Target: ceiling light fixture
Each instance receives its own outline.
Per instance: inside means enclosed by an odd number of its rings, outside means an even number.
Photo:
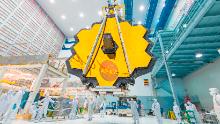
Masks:
[[[220,55],[220,47],[218,50],[218,51]]]
[[[52,4],[55,3],[55,0],[49,0],[51,4],[52,2]]]
[[[168,54],[170,52],[168,50],[164,53]]]
[[[201,53],[196,53],[195,57],[198,58],[200,58],[204,55]]]
[[[84,28],[88,29],[91,27],[87,26]]]
[[[140,21],[138,21],[137,24],[140,25],[143,23]]]
[[[98,15],[101,16],[103,15],[103,13],[100,9],[100,11],[98,11]]]
[[[174,73],[172,73],[172,77],[175,77],[177,75]]]
[[[84,17],[84,13],[81,12],[79,15],[80,18],[83,18]]]
[[[187,24],[184,24],[183,27],[186,28],[187,26]]]
[[[74,31],[74,30],[71,26],[70,31]]]
[[[145,10],[145,6],[144,5],[140,5],[139,9],[141,12]]]
[[[66,16],[65,15],[61,15],[61,19],[65,20],[66,18]]]
[[[157,22],[158,23],[161,21],[158,19]]]
[[[164,8],[166,4],[164,2],[163,4],[163,8]]]

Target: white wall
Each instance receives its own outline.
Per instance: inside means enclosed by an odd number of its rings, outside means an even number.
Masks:
[[[128,94],[128,95],[135,96],[153,96],[153,93],[152,84],[150,83],[149,84],[148,86],[144,86],[144,79],[148,79],[150,81],[148,82],[151,82],[150,74],[145,74],[147,75],[143,75],[135,79],[135,84],[134,86],[130,86],[129,89],[130,90]]]
[[[197,71],[189,75],[183,79],[185,83],[185,87],[187,91],[188,94],[192,96],[196,95],[198,96],[203,107],[209,110],[210,109],[212,108],[212,98],[209,94],[208,89],[214,87],[219,88],[220,90],[220,58],[213,63],[211,63],[203,67]]]
[[[181,97],[182,98],[186,95],[185,91],[184,84],[183,80],[180,78],[175,78],[173,79],[174,85],[174,92],[175,92],[177,97]]]
[[[169,93],[168,92],[161,88],[159,89],[157,89],[156,92],[157,92],[156,96],[164,97],[169,96],[171,97],[173,95]]]
[[[173,78],[173,86],[175,94],[178,99],[178,101],[180,104],[183,103],[184,97],[186,95],[185,91],[184,84],[183,80],[180,78]],[[171,93],[170,85],[168,79],[157,79],[158,81],[158,83],[163,83],[160,81],[164,81],[167,80],[166,82],[162,82],[164,83],[162,88],[156,90],[156,92],[158,97],[173,97]],[[169,90],[169,91],[168,93],[165,89],[164,91],[164,88]]]

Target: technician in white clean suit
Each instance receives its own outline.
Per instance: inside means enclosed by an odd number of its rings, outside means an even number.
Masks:
[[[22,89],[23,90],[19,90],[16,94],[15,96],[16,100],[15,98],[15,105],[16,107],[14,111],[17,115],[19,108],[20,110],[20,106],[22,101],[23,96],[25,93],[26,92]]]
[[[210,95],[214,96],[213,97],[214,110],[216,114],[219,121],[220,121],[220,96],[219,89],[215,88],[210,88],[209,91],[210,91]]]
[[[13,92],[11,91],[6,92],[8,93],[3,93],[0,97],[0,117],[2,117],[8,109],[8,108],[10,104],[11,97],[13,94]]]
[[[88,121],[91,121],[92,119],[93,114],[94,110],[95,104],[94,98],[90,98],[88,102]]]
[[[162,120],[160,108],[160,104],[158,103],[157,99],[153,99],[154,103],[153,101],[152,108],[152,110],[157,119],[158,124],[162,124],[163,123]]]
[[[187,103],[188,107],[189,105],[189,110],[192,110],[194,113],[196,120],[197,124],[203,124],[201,117],[198,111],[197,110],[197,109],[194,104],[192,104],[189,100]]]
[[[194,112],[190,106],[187,106],[189,105],[185,103],[184,105],[186,109],[186,112],[187,110],[189,117],[190,115],[190,122],[192,123],[196,123],[196,121],[194,117]]]
[[[78,109],[78,99],[76,98],[74,99],[69,103],[72,104],[72,108],[70,114],[70,119],[76,119],[76,117]]]
[[[47,116],[47,112],[50,101],[52,103],[56,102],[49,97],[49,93],[47,92],[44,99],[41,100],[41,103],[43,103],[43,108],[42,106],[43,110],[43,114],[46,119]]]
[[[8,93],[3,93],[0,97],[0,117],[4,115],[5,111],[7,110],[7,105],[9,101],[8,100]]]
[[[105,97],[100,106],[101,109],[102,107],[101,113],[101,117],[105,117],[104,116],[106,113],[106,100]]]
[[[12,118],[16,118],[15,117],[18,112],[19,107],[20,109],[20,103],[21,105],[22,98],[24,94],[25,93],[23,89],[21,90],[20,90],[11,98],[9,107],[5,114],[4,114],[2,122],[3,124],[7,124],[11,123]]]
[[[173,110],[178,123],[179,124],[181,124],[181,118],[180,109],[176,102],[174,102]]]
[[[38,110],[38,103],[36,102],[34,103],[33,103],[30,110],[32,117],[33,120],[35,120],[37,116]]]
[[[137,110],[138,106],[136,102],[137,101],[134,101],[131,97],[131,101],[128,101],[128,102],[130,105],[131,109],[134,122],[134,124],[139,124],[139,114]]]

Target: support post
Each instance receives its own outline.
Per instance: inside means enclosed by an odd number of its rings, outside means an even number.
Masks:
[[[65,101],[64,100],[64,96],[66,92],[67,82],[68,78],[65,78],[63,81],[63,85],[61,91],[61,95],[60,96],[61,100],[58,104],[60,105],[59,111],[60,111],[59,115],[60,117],[63,113],[62,109],[63,111],[63,105]]]
[[[32,91],[29,95],[29,97],[26,104],[24,109],[27,114],[28,112],[30,107],[34,101],[34,100],[36,96],[39,91],[41,84],[42,81],[45,75],[48,68],[48,64],[44,64],[41,69],[38,76],[34,81],[34,83],[33,81],[31,88],[32,86]]]
[[[5,67],[1,68],[0,69],[0,81],[4,76],[4,75],[7,70],[7,68]]]
[[[63,85],[61,91],[61,97],[65,97],[64,96],[66,92],[67,84],[67,80],[69,79],[65,78],[63,82]]]
[[[7,70],[7,69],[8,68],[4,67],[1,69],[0,67],[0,82],[4,76],[4,75]],[[2,87],[0,85],[0,96],[2,92]]]
[[[156,98],[157,94],[156,90],[154,86],[155,84],[155,80],[152,75],[150,75],[150,79],[152,90],[152,96],[155,96]]]
[[[173,81],[169,67],[167,63],[167,58],[166,57],[164,48],[163,44],[162,39],[159,33],[158,34],[158,39],[160,44],[162,55],[163,60],[166,70],[169,82],[172,94],[174,101],[178,104],[176,96],[174,90],[173,85]]]

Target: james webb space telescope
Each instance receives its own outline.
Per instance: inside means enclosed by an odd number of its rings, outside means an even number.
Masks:
[[[127,22],[121,19],[118,13],[121,8],[119,5],[114,4],[112,5],[110,4],[106,7],[104,7],[104,15],[103,20],[99,23],[94,23],[90,29],[82,29],[75,37],[78,42],[75,46],[71,48],[73,55],[66,61],[68,70],[68,72],[81,78],[83,84],[89,87],[94,87],[98,86],[103,87],[110,87],[114,86],[119,87],[124,87],[128,84],[132,85],[135,83],[134,79],[141,75],[148,73],[151,69],[153,64],[152,56],[149,51],[150,46],[149,42],[145,38],[146,30],[142,25],[132,26]]]

